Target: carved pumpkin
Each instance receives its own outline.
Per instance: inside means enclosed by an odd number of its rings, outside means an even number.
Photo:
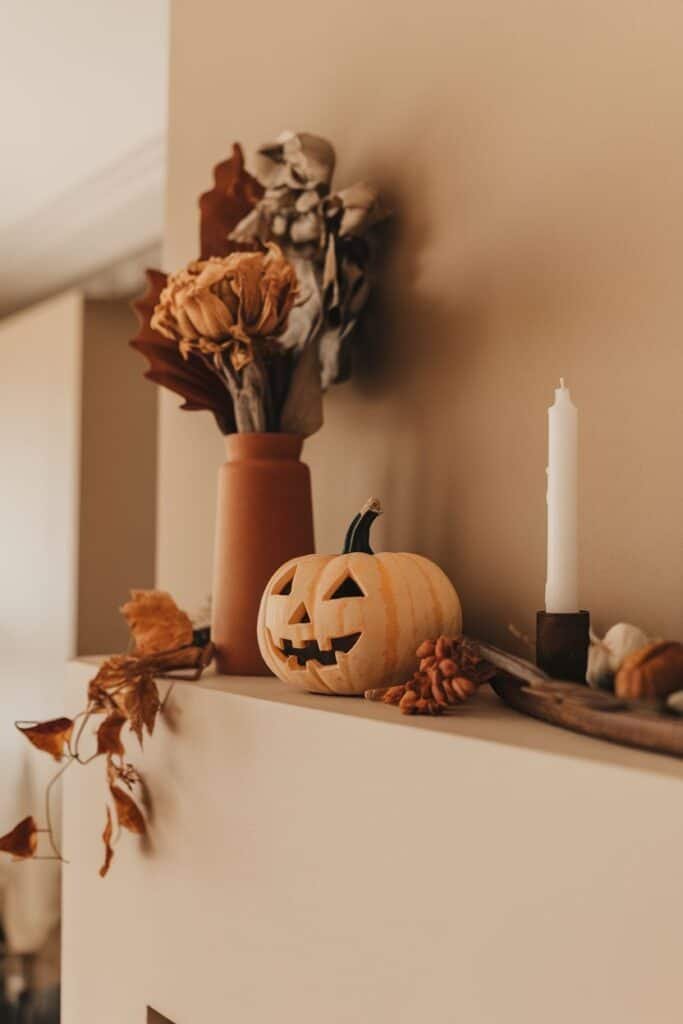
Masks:
[[[288,561],[271,578],[262,597],[258,621],[258,637],[261,654],[270,669],[285,682],[305,691],[357,695],[368,689],[404,681],[415,669],[415,649],[426,637],[460,634],[462,627],[461,604],[451,583],[439,567],[421,555],[404,553],[373,553],[369,543],[369,527],[381,511],[378,503],[372,499],[354,519],[348,530],[342,555],[310,555]]]

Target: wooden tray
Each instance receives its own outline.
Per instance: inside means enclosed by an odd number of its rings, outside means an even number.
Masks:
[[[548,680],[526,681],[503,670],[490,682],[494,690],[505,703],[519,711],[563,728],[620,744],[683,758],[683,719],[642,706],[626,702],[609,693],[592,689],[585,685]]]

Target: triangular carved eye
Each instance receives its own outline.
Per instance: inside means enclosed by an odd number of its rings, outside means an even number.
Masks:
[[[348,574],[335,589],[328,599],[331,600],[343,598],[358,597],[365,597],[366,595],[357,582]]]
[[[293,580],[295,575],[296,569],[292,570],[284,577],[275,584],[273,588],[273,594],[277,596],[286,596],[291,595]]]
[[[311,623],[305,604],[301,603],[297,607],[290,617],[289,616],[288,624],[292,625],[309,624]]]

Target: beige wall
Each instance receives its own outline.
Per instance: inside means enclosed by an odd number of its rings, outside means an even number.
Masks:
[[[101,764],[67,773],[64,786],[65,841],[62,1024],[141,1024],[149,1004],[175,1024],[567,1024],[680,1024],[683,819],[678,811],[683,762],[616,746],[548,727],[502,706],[485,688],[461,715],[408,719],[386,705],[296,693],[277,681],[206,678],[197,684],[179,684],[145,751],[132,753],[154,803],[148,840],[122,834],[107,880],[100,879],[105,786]],[[75,713],[95,666],[76,662],[70,669],[66,712]],[[112,983],[112,963],[126,983]]]
[[[45,785],[54,771],[49,759],[34,752],[13,726],[15,720],[45,720],[63,714],[64,664],[76,652],[76,574],[78,539],[78,500],[82,338],[82,298],[71,291],[0,322],[0,676],[0,835],[32,811],[42,816]],[[12,949],[19,952],[39,949],[59,918],[59,869],[54,861],[23,865],[0,858],[0,916]]]
[[[8,663],[23,670],[24,715],[3,715],[8,723],[31,712],[32,688],[50,691],[49,676],[76,653],[76,582],[82,350],[82,298],[77,292],[69,292],[0,322],[0,468],[3,496],[0,505],[0,655],[5,666],[2,686],[14,702],[17,690],[6,677]],[[62,701],[59,677],[49,706],[56,711]]]
[[[318,546],[336,549],[350,515],[371,492],[383,499],[387,512],[377,537],[386,546],[418,550],[439,560],[461,591],[468,630],[501,639],[510,620],[529,630],[544,597],[546,410],[560,374],[566,377],[581,411],[582,598],[600,628],[624,617],[658,633],[680,635],[683,618],[682,305],[683,199],[683,72],[680,61],[683,8],[673,0],[646,6],[636,0],[530,1],[396,4],[385,1],[242,5],[238,12],[217,0],[175,0],[173,7],[166,267],[174,267],[196,254],[196,196],[210,182],[210,167],[240,138],[248,150],[287,127],[326,134],[339,149],[338,183],[370,175],[391,195],[397,211],[397,241],[384,269],[384,314],[375,321],[373,342],[383,357],[368,354],[366,374],[327,396],[325,427],[305,448],[313,473]],[[186,603],[199,602],[209,588],[215,476],[222,446],[209,415],[178,413],[176,399],[165,395],[161,409],[158,577]]]
[[[0,322],[0,712],[0,834],[31,812],[43,819],[44,788],[52,773],[50,761],[33,751],[11,724],[17,720],[45,720],[63,714],[64,665],[76,654],[126,649],[128,635],[117,609],[130,587],[153,584],[156,474],[156,393],[140,376],[138,364],[126,344],[135,324],[127,303],[85,303],[81,294],[72,290]],[[0,918],[14,951],[38,950],[59,916],[58,867],[55,863],[12,864],[4,857],[0,862]]]
[[[118,610],[131,588],[153,586],[155,571],[157,408],[156,393],[140,374],[140,363],[126,343],[136,331],[136,320],[127,301],[96,301],[85,303],[84,332],[80,523],[78,595],[78,654],[90,654],[127,649],[129,632]]]

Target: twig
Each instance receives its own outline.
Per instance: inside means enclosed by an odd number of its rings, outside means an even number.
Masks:
[[[56,783],[76,759],[72,755],[52,778],[46,788],[45,803],[47,830],[50,844],[58,860],[63,863],[69,863],[63,857],[55,841],[51,817],[51,795],[53,788]]]
[[[76,717],[82,717],[83,719],[79,727],[74,744],[74,755],[80,764],[87,764],[92,758],[84,760],[81,759],[79,751],[79,746],[85,727],[93,713],[92,705],[89,705],[85,712],[82,712],[80,716]]]
[[[166,693],[162,702],[160,703],[159,708],[160,712],[163,713],[176,685],[175,682],[172,682],[169,687]]]
[[[73,728],[80,719],[85,718],[86,720],[91,711],[90,703],[87,708],[77,714],[72,721],[72,728],[67,741],[67,748],[71,757],[77,758],[77,753],[76,749],[78,741],[80,737],[80,730],[73,746],[72,745],[71,737],[73,736]]]
[[[532,653],[535,651],[536,644],[531,640],[527,634],[522,632],[517,626],[511,623],[507,628],[509,633],[515,638]]]

